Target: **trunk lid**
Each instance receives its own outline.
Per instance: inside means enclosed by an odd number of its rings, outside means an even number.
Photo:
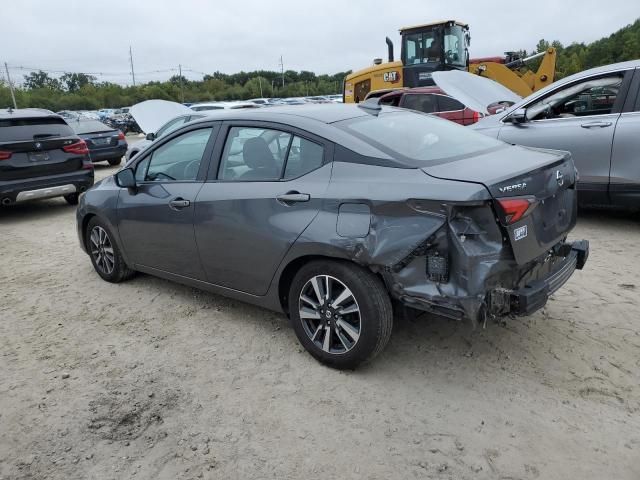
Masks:
[[[523,264],[543,255],[566,236],[576,223],[577,211],[576,171],[570,153],[558,151],[515,146],[487,151],[482,154],[452,160],[421,169],[428,175],[442,179],[481,184],[489,191],[494,201],[494,210],[501,225],[508,236],[516,260],[519,264]],[[530,206],[522,218],[510,223],[506,217],[500,201],[528,199]]]

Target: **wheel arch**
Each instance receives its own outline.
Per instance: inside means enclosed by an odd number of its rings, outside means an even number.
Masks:
[[[313,261],[324,260],[345,263],[355,265],[361,268],[365,268],[378,277],[382,281],[384,285],[388,285],[383,276],[377,271],[365,265],[360,264],[346,257],[338,255],[320,254],[305,254],[290,260],[282,270],[278,279],[278,299],[281,307],[285,314],[289,315],[288,300],[288,296],[292,281],[298,271],[305,265]]]

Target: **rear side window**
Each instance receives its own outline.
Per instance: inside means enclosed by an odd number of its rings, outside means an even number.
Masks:
[[[399,95],[391,95],[393,96],[386,97],[382,97],[379,101],[379,105],[393,106],[395,107],[399,105],[399,100],[400,102],[401,96]]]
[[[444,95],[438,95],[438,111],[440,112],[457,111],[464,110],[465,106],[457,100],[451,97]]]
[[[322,146],[316,143],[288,133],[277,130],[246,127],[232,127],[229,132],[223,154],[218,179],[232,181],[274,181],[297,178],[318,168],[323,164],[324,150]]]
[[[292,142],[288,157],[284,175],[285,180],[298,177],[310,172],[320,167],[323,164],[324,150],[322,146],[308,140],[295,136]]]
[[[433,113],[438,111],[437,97],[432,94],[405,94],[402,104],[402,107],[424,113]]]
[[[291,140],[291,134],[277,130],[257,128],[232,127],[229,131],[224,150],[219,174],[219,178],[223,180],[244,181],[272,181],[279,180]]]
[[[0,119],[0,142],[25,141],[31,141],[35,139],[42,139],[54,137],[66,137],[75,135],[70,126],[61,117],[37,117],[35,118],[18,118]]]
[[[452,122],[433,116],[419,114],[407,111],[403,112],[396,111],[375,116],[369,115],[339,122],[333,124],[395,158],[400,157],[407,164],[417,167],[428,166],[446,159],[472,154],[506,145],[505,143],[489,137]]]

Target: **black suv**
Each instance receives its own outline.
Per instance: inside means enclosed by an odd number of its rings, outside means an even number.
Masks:
[[[69,204],[77,204],[79,194],[94,184],[94,172],[87,145],[71,128],[62,117],[49,111],[36,109],[8,109],[0,111],[0,203],[4,205],[28,200],[63,196]]]

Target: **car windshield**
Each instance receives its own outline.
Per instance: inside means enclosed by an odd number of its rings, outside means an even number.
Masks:
[[[382,113],[377,116],[369,115],[339,122],[334,124],[395,158],[415,167],[424,167],[457,157],[470,155],[507,145],[503,142],[489,137],[452,122],[429,115],[412,112],[391,111]]]

